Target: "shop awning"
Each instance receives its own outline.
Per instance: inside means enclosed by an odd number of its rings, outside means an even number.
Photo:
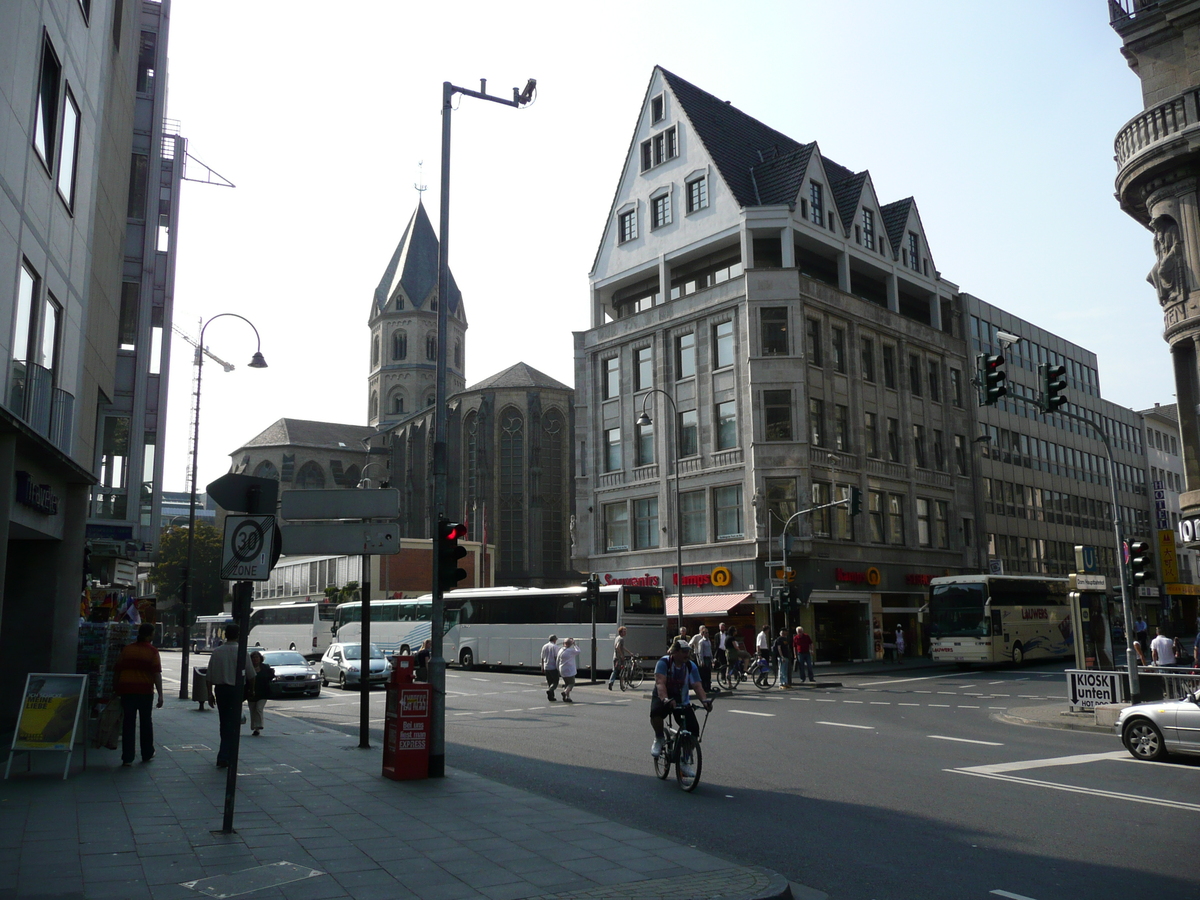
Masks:
[[[717,615],[725,615],[740,603],[754,597],[753,593],[747,592],[737,593],[689,595],[684,595],[683,600],[684,616]],[[667,595],[665,598],[668,617],[678,615],[678,596]]]

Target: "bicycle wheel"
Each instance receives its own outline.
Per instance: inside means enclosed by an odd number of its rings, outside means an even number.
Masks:
[[[664,740],[659,756],[654,759],[654,764],[655,772],[658,778],[664,780],[668,777],[670,770],[670,762],[674,749],[674,744],[671,737],[667,736]]]
[[[640,662],[635,661],[630,667],[628,679],[629,685],[631,689],[638,689],[642,684],[644,680],[645,674]]]
[[[680,788],[686,792],[691,792],[697,787],[700,781],[702,766],[702,756],[700,744],[694,735],[688,734],[681,737],[679,743],[679,759],[676,766],[676,776]]]
[[[715,672],[715,676],[718,686],[724,690],[731,690],[729,675],[729,671],[727,667],[722,667]]]
[[[630,688],[628,677],[629,673],[628,666],[623,664],[620,670],[618,679],[621,691],[623,692]]]
[[[777,678],[777,672],[775,668],[769,665],[764,668],[760,665],[755,676],[755,685],[761,690],[769,690],[775,686]]]

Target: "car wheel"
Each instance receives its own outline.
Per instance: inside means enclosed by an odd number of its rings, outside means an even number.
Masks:
[[[329,682],[324,671],[322,671],[321,676],[321,687],[328,687]]]
[[[346,674],[343,672],[339,674],[339,688],[344,691],[348,689],[347,688]]]
[[[461,651],[459,663],[461,668],[465,670],[469,670],[473,668],[474,664],[473,653],[470,648],[466,648]]]
[[[1147,719],[1137,718],[1127,724],[1123,730],[1122,739],[1125,746],[1134,757],[1141,760],[1154,761],[1160,761],[1166,757],[1167,753],[1161,732],[1156,725]]]
[[[1021,665],[1024,660],[1024,651],[1022,646],[1020,643],[1016,643],[1013,647],[1012,652],[1012,658],[1014,665]]]

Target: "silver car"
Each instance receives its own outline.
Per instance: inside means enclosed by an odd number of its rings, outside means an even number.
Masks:
[[[357,643],[332,643],[320,661],[322,684],[337,683],[343,690],[360,684],[362,665],[361,645]],[[370,647],[369,672],[369,681],[370,685],[385,684],[390,676],[391,666],[380,649],[373,643]]]
[[[1143,703],[1128,707],[1121,712],[1114,728],[1126,747],[1136,759],[1160,761],[1170,753],[1200,755],[1200,691],[1192,691],[1179,700],[1165,700]]]
[[[312,697],[319,696],[321,687],[318,674],[299,652],[286,650],[263,652],[265,664],[271,666],[274,672],[271,690],[271,698],[301,694]]]

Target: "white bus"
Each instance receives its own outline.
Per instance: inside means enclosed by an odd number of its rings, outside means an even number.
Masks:
[[[233,617],[227,613],[218,615],[205,615],[197,616],[192,628],[191,639],[194,652],[208,651],[219,645],[222,640],[225,626],[234,623]]]
[[[310,658],[319,658],[332,643],[334,610],[333,604],[308,601],[286,601],[278,605],[256,607],[250,612],[248,645],[277,650],[295,650]]]
[[[929,608],[932,659],[963,664],[981,662],[1011,662],[1018,664],[1027,659],[1064,657],[1074,654],[1074,642],[1068,593],[1068,580],[1064,578],[1025,576],[965,575],[931,579]]]
[[[586,591],[582,586],[547,589],[504,587],[463,589],[449,592],[444,596],[444,655],[447,661],[468,669],[476,665],[539,667],[541,648],[551,633],[556,634],[561,644],[568,637],[574,637],[581,651],[579,667],[591,665],[591,610],[580,602]],[[627,628],[626,645],[637,656],[659,657],[667,651],[667,616],[662,588],[615,585],[601,587],[597,619],[598,668],[611,669],[613,639],[620,624]],[[371,641],[387,653],[395,653],[406,643],[415,654],[424,639],[431,637],[432,600],[428,595],[416,599],[371,601]],[[338,641],[361,641],[361,603],[340,603],[334,621]]]

